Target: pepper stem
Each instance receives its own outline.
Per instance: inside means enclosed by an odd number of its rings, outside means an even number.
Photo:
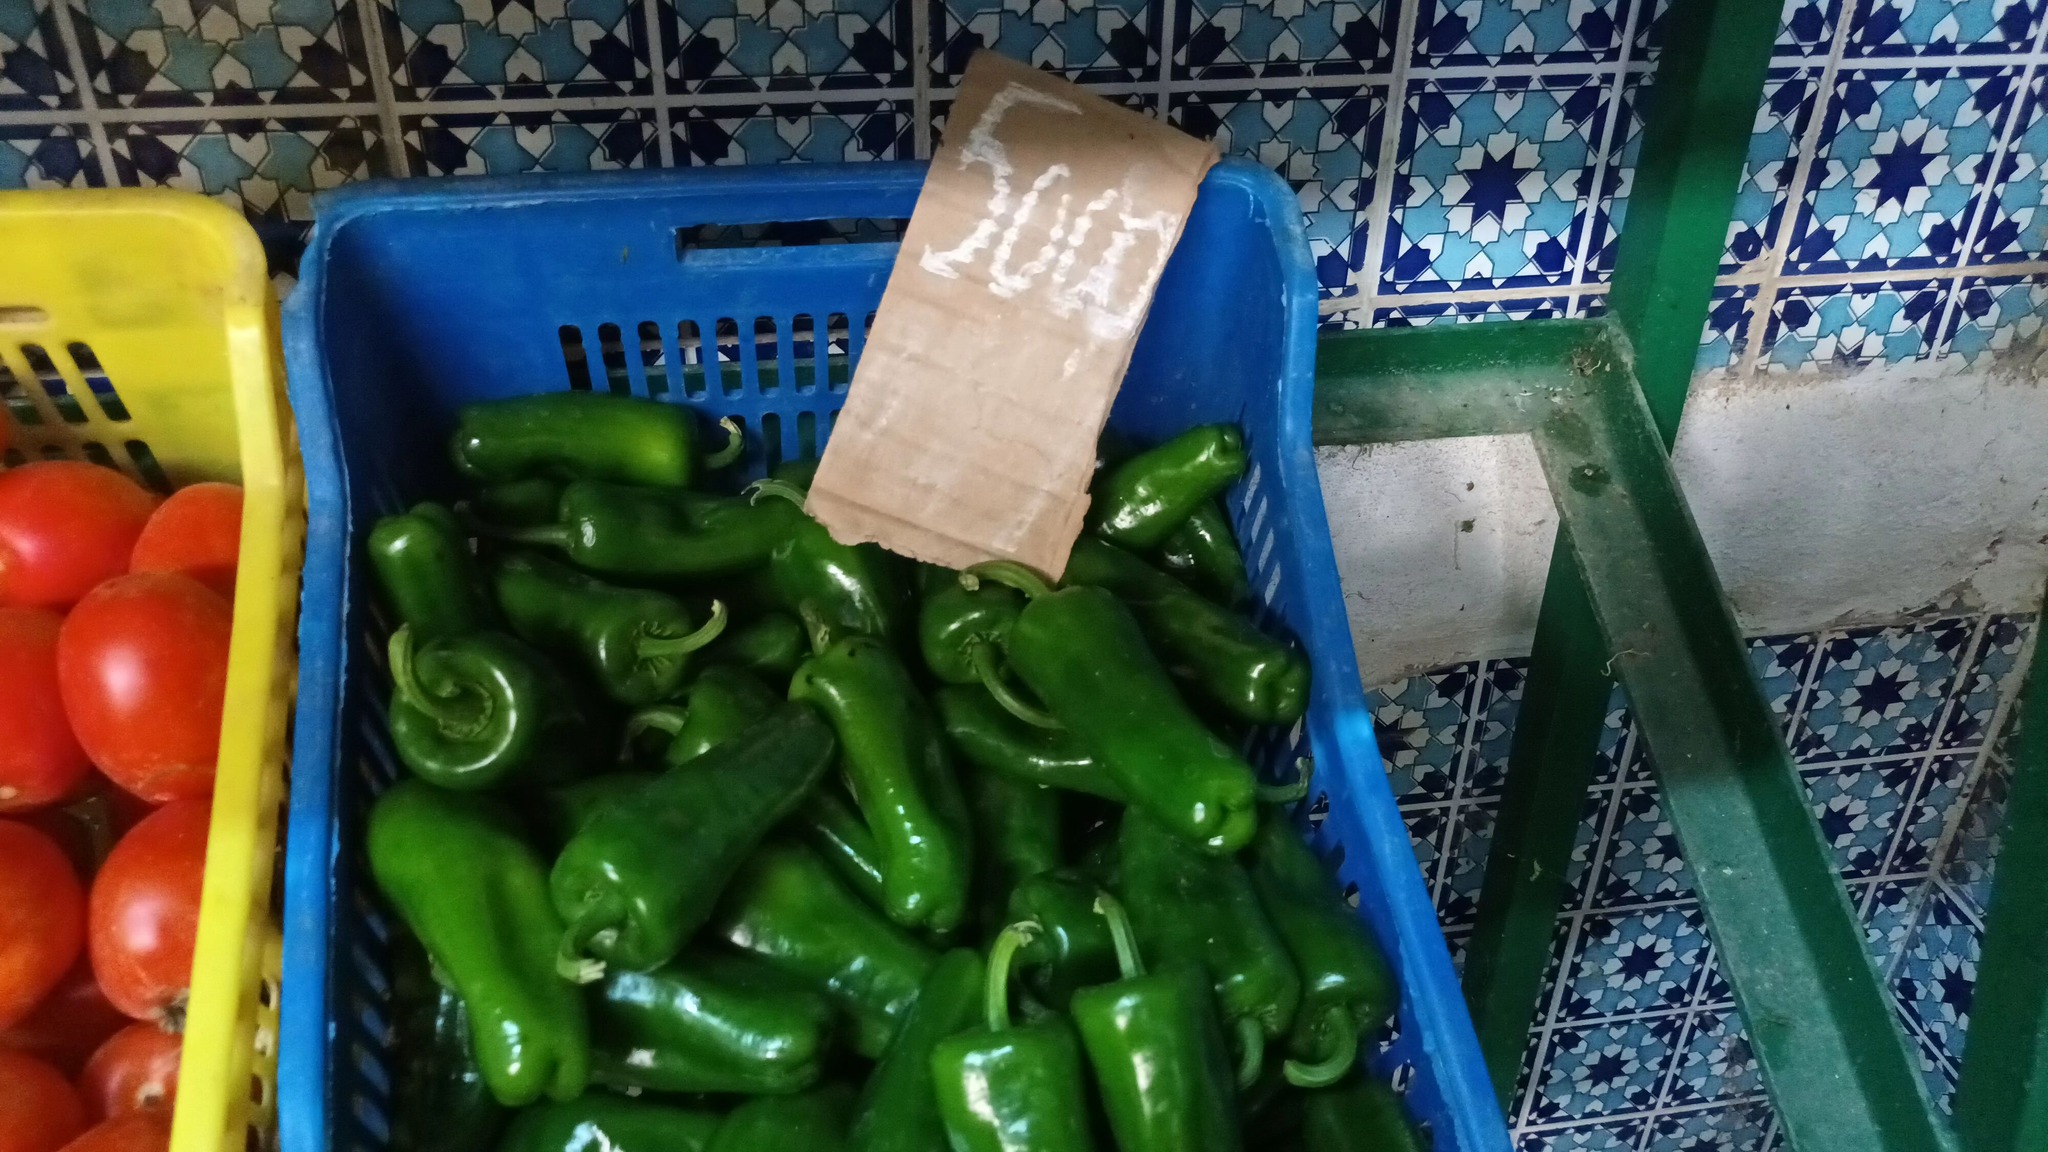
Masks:
[[[629,761],[632,748],[641,736],[651,730],[663,731],[672,738],[679,733],[687,720],[688,710],[680,705],[668,704],[649,707],[632,714],[626,722],[621,740],[620,761]]]
[[[1008,991],[1010,969],[1016,951],[1034,938],[1042,928],[1037,921],[1022,921],[1006,927],[998,936],[992,946],[987,966],[985,999],[988,1029],[992,1032],[1003,1032],[1011,1026]]]
[[[1265,1040],[1263,1029],[1258,1020],[1251,1016],[1242,1016],[1235,1023],[1235,1043],[1239,1050],[1239,1064],[1237,1072],[1237,1084],[1240,1089],[1247,1089],[1256,1084],[1263,1071]]]
[[[1032,568],[1019,562],[1006,560],[994,560],[974,564],[961,572],[959,578],[961,586],[971,591],[978,589],[980,581],[985,579],[1020,591],[1029,599],[1034,599],[1052,592],[1052,581]]]
[[[603,903],[596,903],[585,908],[565,931],[555,962],[557,974],[564,979],[579,985],[594,983],[602,978],[606,969],[605,961],[587,955],[588,944],[600,933],[609,930],[614,931],[612,910]]]
[[[1322,1088],[1336,1083],[1348,1073],[1355,1062],[1359,1040],[1357,1025],[1350,1012],[1341,1005],[1333,1005],[1325,1010],[1324,1017],[1327,1034],[1335,1037],[1329,1056],[1312,1063],[1289,1059],[1283,1064],[1283,1073],[1288,1083],[1305,1088]]]
[[[655,659],[681,657],[708,645],[722,634],[727,625],[728,613],[722,601],[714,600],[706,623],[691,634],[679,637],[642,637],[636,647],[640,659]]]
[[[1057,718],[1024,700],[1006,681],[998,664],[994,644],[986,640],[976,639],[968,647],[969,662],[978,679],[996,702],[1008,713],[1027,724],[1041,728],[1059,730],[1065,727]]]
[[[1260,784],[1256,790],[1258,802],[1280,804],[1292,803],[1305,798],[1308,794],[1313,774],[1313,761],[1305,756],[1296,760],[1297,780],[1289,784],[1281,785]]]
[[[481,728],[490,716],[490,700],[484,696],[480,709],[462,707],[455,699],[462,694],[443,695],[430,692],[418,679],[415,664],[415,642],[409,625],[401,625],[390,637],[387,652],[395,699],[425,714],[445,729],[455,732],[470,732]]]
[[[719,451],[708,456],[703,461],[704,467],[715,470],[728,466],[740,457],[744,450],[744,433],[736,421],[729,416],[718,421],[718,426],[727,432],[728,442]]]
[[[750,503],[758,504],[763,495],[779,498],[795,504],[799,509],[803,508],[807,498],[806,493],[800,488],[786,481],[774,479],[762,479],[749,484],[744,491],[749,497]]]
[[[1092,909],[1107,920],[1114,945],[1122,978],[1129,979],[1145,975],[1145,968],[1127,912],[1115,897],[1105,892],[1098,892]]]

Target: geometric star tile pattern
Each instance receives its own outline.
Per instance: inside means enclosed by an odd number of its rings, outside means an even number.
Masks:
[[[359,101],[371,98],[369,67],[356,0],[186,0],[152,3],[148,0],[67,0],[86,70],[101,103],[158,108]]]

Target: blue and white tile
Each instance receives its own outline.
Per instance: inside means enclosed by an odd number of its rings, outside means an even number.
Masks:
[[[1561,1023],[1687,1008],[1710,947],[1699,905],[1688,903],[1637,911],[1588,913],[1584,919],[1575,951],[1569,965],[1570,979],[1557,1003],[1555,1020]]]
[[[913,0],[649,0],[657,4],[663,65],[669,91],[694,93],[804,91],[910,87],[916,63],[911,54]]]
[[[1729,1007],[1699,1011],[1693,1019],[1681,1056],[1663,1102],[1664,1107],[1689,1105],[1754,1097],[1764,1092],[1760,1069],[1739,1012]]]
[[[675,128],[678,143],[677,162],[695,165],[770,164],[788,162],[837,162],[907,159],[913,155],[912,118],[908,102],[843,100],[839,101],[743,106],[700,106],[683,113]]]
[[[1644,1152],[1761,1152],[1767,1147],[1773,1113],[1767,1100],[1754,1099],[1721,1106],[1659,1115],[1652,1120],[1653,1129]]]
[[[1800,144],[1818,105],[1819,69],[1811,68],[1773,69],[1766,82],[1736,193],[1723,268],[1727,272],[1754,263],[1770,252],[1783,225],[1792,190]]]
[[[1517,1152],[1633,1152],[1639,1145],[1647,1122],[1639,1117],[1524,1131],[1516,1134]]]
[[[1611,275],[1618,252],[1618,243],[1630,196],[1644,127],[1640,114],[1643,77],[1627,77],[1621,85],[1621,100],[1610,128],[1605,131],[1602,148],[1605,158],[1597,173],[1597,190],[1591,216],[1591,246],[1586,256],[1582,276],[1586,281],[1605,280]]]
[[[2037,71],[2030,81],[2019,113],[2018,130],[1997,157],[1981,225],[1972,240],[1971,259],[1975,264],[2039,259],[2048,254],[2048,115],[2048,75]]]
[[[1645,903],[1690,898],[1694,891],[1694,880],[1682,854],[1675,829],[1662,812],[1659,793],[1654,787],[1630,785],[1620,791],[1605,861],[1594,894],[1594,907],[1610,909],[1629,907]]]
[[[1448,842],[1451,830],[1451,815],[1447,809],[1439,807],[1403,810],[1402,815],[1410,839],[1412,852],[1415,857],[1425,885],[1433,888],[1441,862],[1448,849]]]
[[[1856,12],[1845,53],[1847,58],[1922,57],[2025,52],[2030,47],[2041,10],[2040,0],[1855,0]]]
[[[933,83],[946,88],[957,83],[974,51],[989,47],[1005,56],[1083,83],[1139,82],[1157,79],[1161,65],[1162,9],[1169,0],[1084,0],[1070,5],[1039,0],[932,0]]]
[[[1939,740],[1939,747],[1950,748],[1980,745],[1992,737],[1991,726],[2001,699],[2016,695],[2025,672],[2020,663],[2035,624],[2030,616],[1995,615],[1988,618],[1969,667],[1960,681],[1961,686]]]
[[[1793,711],[1817,650],[1818,637],[1811,633],[1752,638],[1748,643],[1751,666],[1772,712],[1780,721],[1781,729],[1791,723]]]
[[[1939,354],[1973,368],[1992,366],[2001,356],[2014,353],[2029,363],[2039,355],[2040,334],[2048,323],[2048,279],[1995,277],[1964,277],[1958,285]]]
[[[1554,319],[1570,316],[1573,297],[1569,295],[1547,295],[1538,297],[1520,297],[1509,299],[1464,297],[1400,303],[1373,309],[1373,327],[1421,327],[1430,325],[1484,322],[1503,320]]]
[[[1950,852],[1942,865],[1942,880],[1979,917],[1988,911],[1995,864],[2001,845],[2011,781],[2011,768],[2003,757],[1988,757],[1976,783]]]
[[[402,134],[412,173],[419,175],[505,175],[544,171],[596,171],[647,167],[655,164],[655,126],[651,113],[636,109],[596,111],[478,112],[403,117]]]
[[[1170,121],[1198,138],[1214,139],[1224,154],[1249,158],[1278,173],[1294,191],[1302,210],[1312,257],[1324,297],[1347,295],[1352,291],[1353,275],[1365,260],[1365,221],[1373,196],[1374,167],[1385,119],[1385,99],[1379,91],[1329,92],[1282,88],[1237,92],[1203,92],[1174,95],[1169,110]]]
[[[1978,931],[1947,891],[1938,885],[1931,895],[1912,939],[1902,954],[1892,977],[1892,989],[1900,1009],[1910,1023],[1942,1052],[1961,1054],[1967,1029],[1980,951]]]
[[[1920,875],[1932,872],[1935,866],[1934,853],[1938,850],[1942,835],[1953,822],[1964,799],[1962,791],[1969,781],[1969,774],[1978,757],[1975,752],[1934,755],[1921,771],[1921,780],[1910,812],[1885,870],[1892,875]]]
[[[1864,878],[1882,872],[1917,780],[1924,757],[1910,756],[1879,760],[1850,767],[1830,766],[1801,773],[1822,840],[1837,871],[1845,877]]]
[[[1451,846],[1443,880],[1434,894],[1438,919],[1446,927],[1468,926],[1476,921],[1479,897],[1498,813],[1498,803],[1457,804],[1449,837]]]
[[[1924,879],[1915,878],[1904,880],[1884,880],[1866,886],[1851,886],[1852,899],[1867,895],[1867,901],[1862,913],[1867,948],[1871,959],[1880,972],[1888,971],[1893,960],[1905,946],[1915,927],[1928,885]]]
[[[1471,750],[1462,767],[1464,795],[1498,796],[1504,785],[1520,703],[1526,684],[1529,662],[1526,658],[1488,660],[1485,664]]]
[[[1315,3],[1276,3],[1272,0],[1167,0],[1178,5],[1172,73],[1176,79],[1222,80],[1279,79],[1306,76],[1347,75],[1385,71],[1392,59],[1399,0],[1325,0]]]
[[[1968,67],[1906,72],[1849,69],[1838,78],[1819,137],[1812,178],[1787,263],[1788,271],[1801,274],[1908,270],[1955,266],[1963,256],[1965,236],[1991,170],[1991,156],[2004,114],[2017,100],[2018,69]]]
[[[1773,51],[1774,60],[1788,62],[1804,58],[1827,57],[1844,0],[1783,0],[1781,20]],[[1639,23],[1635,56],[1655,55],[1663,46],[1665,25],[1664,17],[1670,0],[1655,0],[1653,17]]]
[[[1607,125],[1612,83],[1588,75],[1545,76],[1480,80],[1425,79],[1410,85],[1381,278],[1382,292],[1564,285],[1575,275],[1581,236],[1590,223],[1596,168]]]
[[[1646,1111],[1654,1104],[1664,1073],[1676,1054],[1684,1019],[1682,1014],[1622,1021],[1602,1022],[1559,1028],[1552,1034],[1543,1067],[1538,1071],[1529,1119],[1538,1122]]]
[[[1479,678],[1477,664],[1466,664],[1430,673],[1411,676],[1367,694],[1377,741],[1397,803],[1449,799],[1454,786],[1454,776],[1465,738]]]
[[[1157,94],[1151,91],[1099,92],[1105,99],[1153,118],[1159,116]],[[952,94],[934,94],[930,102],[931,137],[935,149],[942,143],[954,101]]]
[[[616,97],[651,94],[653,61],[644,6],[654,0],[476,0],[458,5],[447,0],[384,0],[380,12],[395,96],[402,101],[449,101],[518,98]]]
[[[0,189],[42,189],[98,187],[104,184],[101,168],[85,125],[45,124],[14,125],[0,124]]]
[[[1935,621],[1915,627],[1867,628],[1829,635],[1822,643],[1808,708],[1792,746],[1797,758],[1807,765],[1852,758],[1892,756],[1927,750],[1953,687],[1973,630],[1969,619]]]
[[[1949,288],[1943,281],[1901,279],[1842,286],[1827,285],[1784,289],[1775,299],[1765,332],[1764,371],[1774,374],[1810,374],[1879,362],[1895,364],[1925,359],[1932,354]]]
[[[62,0],[20,0],[0,7],[0,111],[65,109],[79,107],[76,84],[67,64],[58,28],[57,4]]]
[[[1418,66],[1524,64],[1578,66],[1609,63],[1620,57],[1632,6],[1644,0],[1414,0],[1418,5],[1413,61]]]
[[[114,170],[121,186],[177,188],[206,194],[235,208],[258,226],[311,223],[313,195],[346,183],[384,174],[384,154],[374,123],[365,118],[346,117],[331,120],[285,119],[184,121],[172,123],[132,123],[109,129]]]
[[[365,101],[374,98],[356,0],[303,0],[297,3],[233,4],[212,0],[190,3],[145,3],[138,0],[68,0],[86,73],[101,104],[131,107],[213,107]]]

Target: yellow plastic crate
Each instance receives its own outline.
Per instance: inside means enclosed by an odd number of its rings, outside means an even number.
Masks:
[[[257,238],[240,216],[210,199],[163,190],[0,193],[0,392],[18,433],[5,464],[52,456],[92,459],[121,469],[159,489],[210,479],[240,483],[245,493],[232,644],[201,914],[171,1147],[174,1152],[228,1152],[269,1147],[274,1130],[279,938],[271,897],[296,669],[295,628],[305,523],[303,473],[283,386],[275,306]]]

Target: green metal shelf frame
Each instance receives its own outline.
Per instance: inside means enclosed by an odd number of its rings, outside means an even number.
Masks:
[[[1777,0],[1673,0],[1605,318],[1349,332],[1326,335],[1319,350],[1316,441],[1327,445],[1503,434],[1530,435],[1561,519],[1466,967],[1466,997],[1502,1103],[1513,1091],[1551,953],[1567,869],[1614,679],[1625,688],[1704,908],[1707,925],[1789,1144],[1797,1152],[1939,1152],[1957,1145],[1935,1109],[1816,824],[1800,781],[1670,461],[1781,12]],[[1969,1152],[2036,1152],[2048,1146],[2048,1006],[2048,903],[2037,896],[2048,869],[2048,724],[2039,720],[2019,749],[2009,821],[2034,831],[2019,847],[2008,831],[1960,1093],[1960,1126]],[[2048,674],[2035,675],[2035,716],[2048,715]],[[1983,1023],[1988,1004],[2001,1012],[1993,1030]]]

